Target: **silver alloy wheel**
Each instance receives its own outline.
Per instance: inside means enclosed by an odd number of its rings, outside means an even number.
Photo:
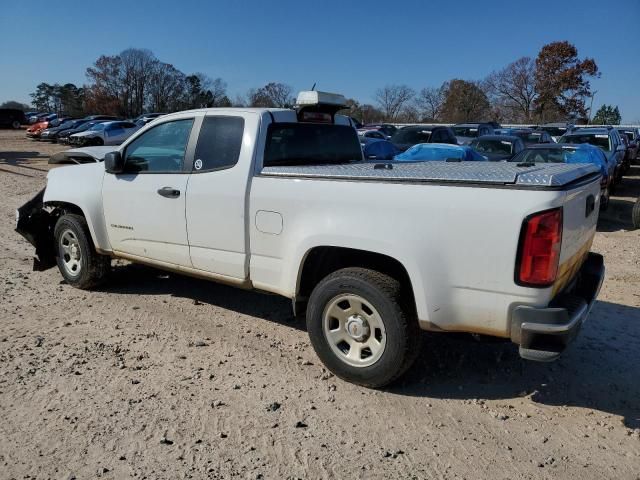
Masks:
[[[342,294],[333,298],[328,304],[323,313],[323,332],[333,353],[344,362],[355,367],[366,367],[372,365],[379,360],[384,351],[386,343],[386,333],[384,324],[381,317],[375,308],[366,300],[358,295],[350,294]]]
[[[64,268],[69,275],[74,277],[79,275],[81,271],[81,262],[82,258],[80,244],[76,235],[70,228],[63,231],[60,237],[59,244],[59,250],[63,263]]]

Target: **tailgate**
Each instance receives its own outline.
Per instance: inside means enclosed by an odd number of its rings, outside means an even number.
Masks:
[[[564,289],[571,281],[586,259],[594,238],[599,211],[600,199],[599,177],[594,180],[567,191],[565,197],[563,205],[563,231],[561,251],[557,278],[553,288],[553,295]]]

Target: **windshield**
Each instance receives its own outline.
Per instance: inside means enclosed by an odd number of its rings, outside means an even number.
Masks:
[[[628,139],[633,140],[635,140],[635,135],[633,131],[623,130],[619,130],[620,134],[622,135],[622,134],[626,135]]]
[[[604,150],[610,150],[609,141],[609,136],[606,134],[601,134],[585,133],[583,134],[576,134],[566,135],[559,139],[559,143],[580,144],[584,143],[593,145],[598,147]]]
[[[75,121],[66,121],[62,123],[61,123],[59,127],[61,129],[70,128],[75,125]]]
[[[539,129],[544,131],[548,133],[552,136],[561,136],[565,134],[567,130],[566,128],[556,127],[539,127]]]
[[[265,150],[264,166],[289,165],[310,165],[344,163],[362,160],[362,152],[360,143],[354,129],[349,126],[329,124],[287,123],[276,123],[269,126]]]
[[[514,135],[519,137],[520,138],[526,143],[538,143],[542,134],[541,133],[527,132],[515,132]]]
[[[513,150],[513,145],[511,142],[502,140],[491,140],[481,139],[474,142],[471,146],[476,151],[481,153],[496,154],[505,154],[510,155]]]
[[[392,143],[397,144],[411,144],[428,143],[431,135],[431,130],[406,129],[402,129],[395,133],[391,139]]]
[[[88,130],[95,131],[101,131],[105,129],[106,124],[104,123],[99,123],[94,125]]]
[[[478,128],[474,127],[452,127],[453,131],[456,136],[465,137],[472,137],[474,138],[478,136]]]

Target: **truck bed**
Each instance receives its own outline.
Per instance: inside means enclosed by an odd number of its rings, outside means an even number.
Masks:
[[[588,176],[595,176],[600,172],[594,164],[539,164],[532,166],[519,166],[515,163],[501,162],[420,162],[412,163],[390,162],[362,162],[358,163],[331,165],[290,166],[272,166],[263,168],[260,175],[278,177],[297,177],[301,178],[376,181],[388,181],[414,183],[476,184],[510,186],[526,188],[560,188]]]

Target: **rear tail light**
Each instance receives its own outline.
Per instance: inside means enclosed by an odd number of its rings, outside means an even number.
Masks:
[[[558,268],[562,238],[562,229],[563,217],[561,207],[532,215],[524,221],[521,232],[516,270],[516,283],[523,286],[538,287],[547,287],[553,284],[556,279]]]

